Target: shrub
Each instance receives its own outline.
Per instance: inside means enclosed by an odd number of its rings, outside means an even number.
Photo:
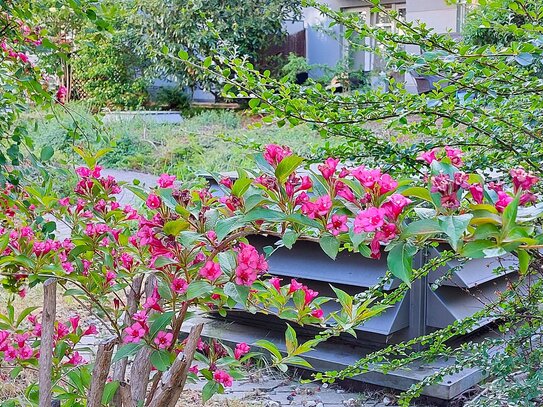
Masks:
[[[167,110],[176,110],[185,111],[190,108],[190,98],[181,86],[174,87],[163,87],[157,92],[156,102]]]

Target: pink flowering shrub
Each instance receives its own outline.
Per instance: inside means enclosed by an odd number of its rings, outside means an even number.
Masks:
[[[150,192],[133,185],[119,185],[114,178],[102,176],[101,168],[91,158],[87,167],[77,168],[78,181],[71,196],[52,197],[48,188],[29,187],[28,191],[8,185],[0,194],[3,222],[0,231],[0,249],[3,287],[23,297],[28,289],[54,275],[70,295],[90,305],[103,322],[100,332],[110,331],[118,341],[114,363],[146,354],[154,369],[143,379],[156,383],[187,346],[180,333],[195,309],[225,315],[234,308],[275,315],[292,324],[314,326],[329,333],[319,339],[298,345],[294,329],[289,324],[286,335],[287,351],[282,355],[274,344],[260,340],[257,345],[270,351],[274,365],[285,370],[288,363],[309,366],[300,356],[331,335],[337,335],[387,308],[372,300],[325,314],[322,305],[333,300],[343,304],[358,300],[335,288],[338,299],[326,298],[299,280],[284,281],[270,273],[269,259],[250,244],[252,234],[277,235],[279,245],[291,248],[299,238],[314,241],[333,259],[344,249],[372,258],[386,256],[391,274],[409,283],[412,278],[411,259],[417,250],[432,241],[446,242],[463,257],[496,256],[507,252],[527,250],[538,241],[529,223],[543,212],[533,189],[538,179],[521,168],[510,171],[511,187],[497,181],[487,182],[480,175],[461,172],[461,152],[449,148],[420,155],[431,167],[422,180],[396,180],[381,170],[361,166],[350,168],[330,157],[313,172],[301,168],[302,160],[285,147],[271,145],[255,160],[259,170],[253,176],[240,169],[237,179],[220,179],[219,191],[208,188],[187,191],[173,177],[164,173]],[[229,387],[255,355],[249,344],[239,343],[233,350],[216,341],[200,342],[189,374],[193,380],[206,380],[204,399]],[[0,325],[0,365],[24,367],[36,361],[39,332],[39,313],[34,311],[18,325]],[[57,324],[55,374],[59,377],[76,374],[89,374],[78,347],[81,337],[96,333],[96,327],[83,327],[76,316],[67,324]],[[119,203],[116,196],[124,189],[130,189],[142,200],[138,207]],[[69,225],[69,235],[55,234],[55,225]],[[130,378],[126,375],[110,382],[113,387]]]

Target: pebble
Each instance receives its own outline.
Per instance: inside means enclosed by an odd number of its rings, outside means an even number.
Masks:
[[[382,401],[385,406],[388,406],[393,404],[393,400],[390,398],[386,396],[385,396]]]

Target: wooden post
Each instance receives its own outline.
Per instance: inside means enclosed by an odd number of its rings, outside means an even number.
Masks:
[[[152,349],[148,347],[144,347],[136,353],[131,369],[130,376],[131,395],[133,402],[137,404],[145,400],[146,395],[149,382],[149,377],[152,367],[150,359]],[[145,282],[145,293],[147,297],[150,297],[153,293],[157,279],[154,275],[150,275]],[[150,310],[148,314],[149,316],[153,315],[155,311]]]
[[[87,400],[87,407],[99,407],[103,404],[101,402],[103,395],[105,386],[111,365],[111,361],[114,347],[117,342],[117,337],[112,337],[103,341],[99,344],[94,365],[90,387]]]
[[[132,321],[132,316],[137,310],[140,301],[142,284],[144,276],[140,275],[133,280],[130,290],[127,296],[127,309],[124,316],[124,323],[127,327]],[[114,364],[113,377],[112,377],[114,381],[118,381],[121,385],[125,382],[125,378],[128,361],[128,358],[123,358]],[[121,387],[119,387],[114,396],[112,402],[112,406],[119,407],[126,406],[121,393]],[[128,390],[129,394],[130,390]]]
[[[183,352],[179,354],[170,368],[164,375],[160,382],[154,397],[149,403],[149,407],[175,407],[176,404],[184,388],[190,367],[197,349],[198,342],[203,328],[203,322],[193,327],[187,339]]]
[[[43,286],[44,292],[44,296],[41,329],[42,331],[41,338],[39,362],[39,376],[38,380],[39,386],[39,407],[51,407],[52,403],[52,361],[54,342],[54,334],[55,329],[54,324],[56,316],[56,280],[52,278],[46,280]]]

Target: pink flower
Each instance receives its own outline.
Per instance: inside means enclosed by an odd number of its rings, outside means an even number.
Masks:
[[[450,160],[452,165],[456,167],[460,167],[463,165],[462,158],[463,153],[460,149],[456,149],[445,145],[445,149],[446,155]]]
[[[213,377],[215,381],[219,383],[224,385],[226,387],[231,387],[233,383],[233,380],[231,376],[226,372],[222,370],[216,370],[214,373]]]
[[[222,272],[221,268],[219,264],[212,261],[207,261],[203,267],[199,270],[199,274],[204,278],[209,279],[207,280],[213,281],[220,277],[222,273]]]
[[[312,219],[319,218],[327,216],[329,212],[332,207],[332,201],[330,195],[326,195],[318,197],[314,202],[307,201],[303,203],[301,208],[302,212],[307,216]]]
[[[8,344],[9,332],[4,330],[0,330],[0,352],[1,352],[5,351],[8,347]]]
[[[265,147],[265,150],[263,155],[265,160],[271,165],[275,167],[286,157],[292,155],[292,152],[290,148],[286,146],[281,146],[274,144],[270,144]]]
[[[513,198],[506,193],[507,192],[500,191],[496,193],[498,194],[498,199],[495,205],[496,209],[500,212],[503,212],[506,207],[513,201]]]
[[[305,294],[305,306],[306,306],[311,303],[311,301],[318,296],[318,292],[308,288],[304,286],[303,289],[303,290]]]
[[[124,330],[125,334],[126,334],[123,341],[125,343],[137,343],[146,335],[147,331],[146,327],[140,322],[136,322]]]
[[[224,177],[218,182],[222,185],[229,189],[232,189],[233,185],[233,183],[232,179],[227,177]]]
[[[58,204],[64,207],[68,207],[70,204],[70,198],[68,197],[63,198],[59,199]]]
[[[62,267],[67,274],[71,274],[74,270],[74,267],[72,263],[70,262],[62,262]]]
[[[238,343],[236,346],[234,351],[235,359],[239,360],[240,358],[250,352],[250,348],[248,344],[243,342],[244,343]]]
[[[354,224],[354,233],[370,232],[374,231],[381,227],[384,223],[384,217],[386,213],[384,209],[380,208],[371,207],[358,213],[355,219]]]
[[[427,164],[431,164],[433,161],[437,161],[436,155],[437,149],[432,149],[432,150],[419,154],[416,159],[421,161],[425,161]]]
[[[9,345],[5,351],[4,352],[4,359],[6,362],[10,362],[16,359],[18,355],[17,349],[10,345]]]
[[[471,194],[473,199],[477,204],[481,204],[483,201],[484,195],[484,191],[483,186],[479,183],[476,183],[469,185],[469,191]]]
[[[131,270],[134,264],[134,259],[129,253],[123,252],[120,257],[122,263],[124,268],[128,269],[126,270]]]
[[[195,374],[196,376],[199,372],[199,369],[197,365],[194,365],[189,368],[189,372]]]
[[[258,252],[254,247],[248,244],[241,243],[238,250],[237,262],[238,264],[235,271],[236,276],[235,280],[236,284],[249,286],[255,281],[260,273],[267,271],[268,267],[265,257]]]
[[[34,352],[33,352],[32,348],[27,345],[24,346],[19,348],[18,351],[18,357],[22,360],[27,360],[31,358],[32,358]]]
[[[366,169],[363,165],[352,170],[351,173],[363,186],[369,189],[373,189],[381,177],[381,169]]]
[[[280,292],[281,288],[281,279],[277,277],[273,277],[268,280],[271,285],[279,292]]]
[[[291,282],[289,288],[288,294],[291,294],[298,290],[303,289],[304,286],[296,280],[295,279],[291,279]]]
[[[328,231],[333,235],[336,236],[343,232],[348,232],[349,229],[347,225],[348,216],[346,215],[341,215],[333,214],[330,221],[326,226]]]
[[[335,188],[337,195],[341,197],[350,202],[355,202],[356,198],[351,188],[341,181],[337,181],[335,185]]]
[[[164,349],[168,348],[171,344],[173,340],[173,334],[170,332],[159,331],[157,335],[154,340],[154,342],[159,348],[160,349]]]
[[[148,316],[146,312],[142,310],[139,311],[133,314],[132,318],[135,322],[136,321],[143,323],[146,323],[148,319]]]
[[[99,332],[98,331],[95,325],[91,325],[83,332],[83,336],[94,335],[95,335]]]
[[[185,293],[188,287],[188,284],[186,280],[182,278],[174,278],[172,282],[170,288],[171,286],[172,291],[179,295],[181,295]]]
[[[318,319],[322,319],[324,314],[324,313],[322,309],[316,309],[311,312],[311,316],[312,316]]]
[[[149,195],[146,201],[146,205],[151,209],[156,209],[160,207],[161,205],[161,198],[158,196],[154,194],[149,194]]]
[[[382,205],[381,208],[385,210],[388,217],[393,220],[397,220],[399,216],[402,212],[404,208],[412,202],[411,200],[400,194],[391,194]]]
[[[383,174],[379,179],[376,185],[378,186],[378,193],[379,195],[383,195],[397,188],[398,184],[396,180],[395,180],[388,174]]]
[[[339,162],[339,159],[329,158],[325,160],[324,164],[319,165],[318,168],[322,175],[326,180],[329,180],[334,174],[336,170],[337,166]]]
[[[68,91],[66,87],[64,86],[60,86],[57,91],[56,94],[56,99],[59,103],[64,104]]]
[[[40,241],[34,243],[34,245],[32,249],[33,253],[38,257],[48,254],[53,248],[52,244],[50,240],[40,242]]]
[[[510,170],[510,174],[512,178],[515,194],[519,190],[527,190],[531,189],[531,187],[537,183],[539,179],[535,176],[527,172],[522,168],[518,168]]]
[[[157,182],[158,186],[162,188],[170,188],[173,186],[175,179],[176,181],[176,176],[163,173],[159,178]]]
[[[72,329],[72,332],[76,332],[77,329],[79,325],[80,319],[80,317],[79,316],[75,316],[70,318],[69,319]]]
[[[77,351],[73,353],[73,354],[69,359],[67,363],[67,364],[76,366],[81,365],[86,363],[86,361]]]
[[[528,192],[524,192],[520,197],[519,204],[522,206],[524,206],[528,204],[529,203],[534,203],[538,200],[537,199],[536,195],[531,192],[527,191]]]
[[[89,168],[85,167],[79,167],[74,171],[81,177],[90,177],[92,173],[92,172]]]

